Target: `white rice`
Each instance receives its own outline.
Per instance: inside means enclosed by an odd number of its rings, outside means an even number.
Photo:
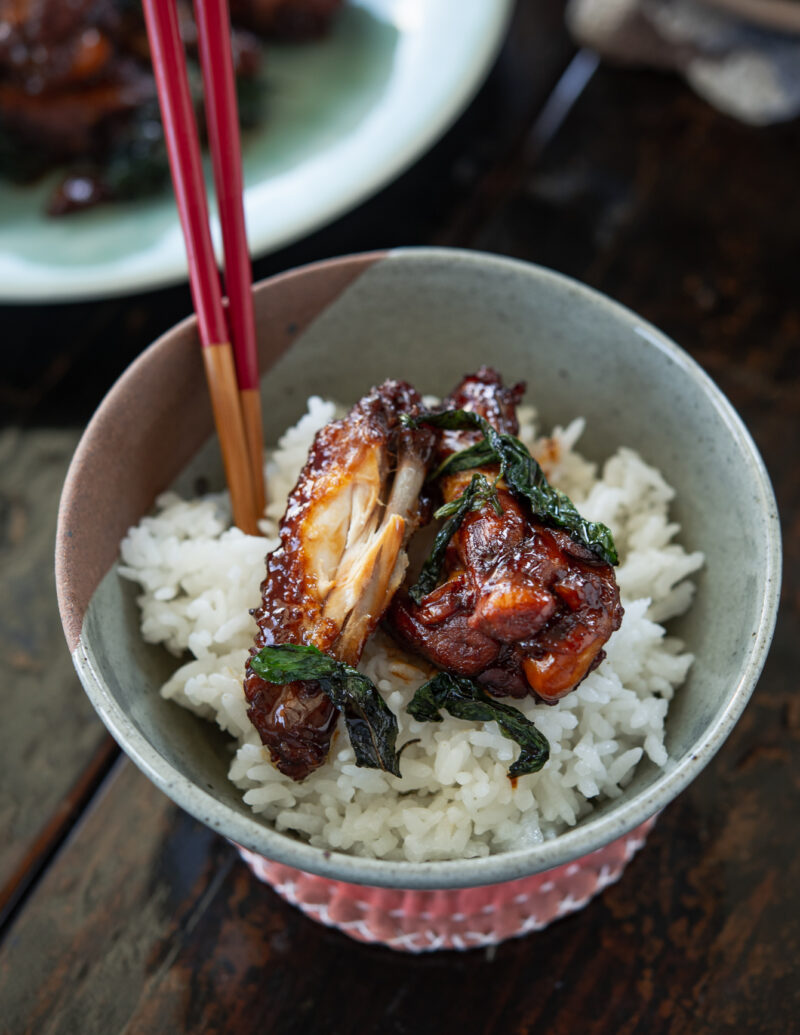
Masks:
[[[592,810],[596,802],[619,795],[644,754],[660,767],[667,763],[663,725],[673,691],[683,682],[693,657],[660,624],[689,608],[694,590],[687,578],[704,560],[673,541],[680,528],[668,519],[668,505],[674,494],[658,472],[629,448],[619,448],[599,472],[573,448],[585,426],[581,418],[537,441],[533,409],[520,407],[521,435],[544,466],[550,480],[570,495],[586,517],[606,523],[613,530],[621,561],[617,572],[625,613],[621,629],[610,638],[604,663],[555,706],[514,701],[550,740],[550,760],[540,773],[521,777],[513,787],[506,770],[520,750],[491,723],[480,725],[445,717],[441,724],[422,724],[411,719],[404,709],[427,673],[380,631],[367,644],[360,668],[376,683],[399,722],[398,746],[414,740],[401,755],[402,778],[357,767],[341,722],[327,763],[299,785],[276,770],[247,717],[241,677],[256,628],[248,610],[259,604],[265,554],[276,546],[278,523],[316,431],[337,414],[335,404],[313,397],[303,418],[283,436],[266,465],[270,497],[261,537],[248,536],[231,526],[226,494],[186,502],[170,492],[158,499],[156,516],[144,518],[123,540],[121,574],[141,584],[142,636],[150,642],[163,644],[178,657],[192,655],[160,690],[163,695],[215,722],[236,740],[229,775],[253,810],[275,826],[317,846],[365,856],[416,861],[477,857],[534,844],[558,835]]]

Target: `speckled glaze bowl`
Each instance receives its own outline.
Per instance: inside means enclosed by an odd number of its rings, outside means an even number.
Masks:
[[[670,625],[697,658],[666,720],[669,761],[662,770],[643,760],[621,798],[604,803],[568,833],[533,847],[479,859],[418,864],[365,859],[320,850],[276,831],[250,811],[226,776],[230,755],[222,732],[159,696],[158,688],[175,667],[174,657],[140,640],[135,587],[116,574],[118,544],[127,529],[149,510],[157,494],[170,485],[190,494],[200,478],[217,487],[222,481],[194,319],[178,324],[136,360],[106,397],[81,440],[64,487],[57,534],[56,573],[63,627],[79,675],[102,720],[135,763],[180,806],[234,842],[255,873],[309,914],[358,938],[412,951],[485,945],[538,928],[582,905],[619,875],[658,812],[692,780],[721,746],[751,694],[772,636],[779,590],[780,542],[774,495],[757,449],[733,409],[701,369],[677,346],[636,315],[586,287],[536,266],[478,253],[432,249],[407,249],[331,260],[275,277],[255,287],[267,442],[298,418],[310,393],[351,401],[388,376],[404,377],[426,392],[445,393],[465,372],[489,361],[509,380],[526,379],[545,428],[583,414],[590,429],[580,448],[593,459],[602,460],[621,444],[633,444],[678,490],[673,512],[686,547],[706,555],[691,613]]]

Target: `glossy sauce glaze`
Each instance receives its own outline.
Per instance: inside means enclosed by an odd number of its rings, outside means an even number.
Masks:
[[[400,413],[416,414],[421,400],[413,388],[401,382],[387,381],[359,402],[344,419],[327,425],[317,435],[304,468],[290,497],[280,529],[280,546],[267,557],[267,574],[262,586],[262,606],[254,612],[259,629],[251,655],[266,646],[289,643],[311,645],[350,665],[357,664],[368,636],[376,627],[403,578],[408,564],[404,545],[423,517],[422,488],[435,437],[429,429],[408,430],[399,426]],[[303,779],[326,759],[338,712],[314,681],[274,685],[257,676],[248,663],[244,685],[251,718],[278,769],[295,779]]]
[[[402,590],[392,604],[389,626],[401,641],[441,668],[477,680],[496,696],[522,697],[530,693],[551,704],[575,687],[604,657],[603,645],[620,625],[623,614],[613,568],[561,530],[546,527],[532,518],[527,510],[500,481],[496,489],[501,515],[487,502],[468,513],[450,542],[445,559],[445,580],[417,604]],[[496,372],[486,368],[465,378],[444,406],[473,410],[483,416],[501,433],[517,434],[516,406],[525,386],[504,387]],[[448,431],[441,434],[437,462],[477,441],[479,432]],[[461,496],[475,471],[471,470],[441,478],[440,487],[444,503]],[[497,465],[478,469],[492,483],[500,475]]]

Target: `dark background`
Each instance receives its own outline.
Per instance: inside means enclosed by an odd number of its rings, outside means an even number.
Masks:
[[[619,883],[582,911],[537,934],[490,950],[414,957],[359,945],[308,920],[255,880],[226,843],[175,808],[119,752],[92,711],[73,673],[55,608],[51,553],[58,493],[78,434],[109,386],[142,348],[192,309],[186,287],[88,304],[2,308],[0,374],[0,566],[3,582],[0,616],[2,839],[0,846],[0,1032],[504,1032],[790,1032],[800,1030],[800,895],[798,634],[798,446],[800,306],[799,123],[749,129],[714,111],[672,76],[592,65],[591,55],[576,56],[564,29],[561,0],[521,1],[500,59],[474,103],[438,145],[393,185],[331,226],[255,264],[256,277],[332,255],[404,244],[431,244],[478,248],[527,259],[575,276],[635,309],[681,343],[715,379],[742,414],[765,458],[776,488],[785,536],[784,591],[775,642],[754,698],[724,748],[694,784],[668,808]],[[572,86],[579,93],[572,109],[562,99]]]

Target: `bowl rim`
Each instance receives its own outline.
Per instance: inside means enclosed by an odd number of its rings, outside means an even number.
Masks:
[[[533,846],[473,859],[421,862],[373,859],[315,847],[273,829],[261,816],[236,813],[168,763],[129,719],[104,683],[90,643],[81,635],[72,656],[79,678],[102,721],[129,757],[173,801],[203,823],[230,840],[273,861],[331,879],[379,887],[426,890],[480,886],[517,879],[577,860],[630,832],[673,800],[701,771],[725,741],[745,707],[763,667],[776,622],[781,580],[781,535],[774,492],[764,463],[748,430],[726,397],[694,359],[661,331],[622,304],[568,276],[533,263],[473,250],[406,246],[373,256],[383,262],[443,261],[452,264],[492,266],[497,273],[514,272],[543,282],[557,291],[573,293],[592,306],[601,307],[651,345],[666,354],[692,380],[699,385],[749,462],[755,501],[766,527],[766,564],[760,575],[761,604],[757,625],[741,667],[740,678],[700,739],[680,759],[670,760],[651,785],[623,803],[620,809],[588,817],[566,832]],[[193,315],[166,331],[125,370],[103,401],[99,410],[134,368],[159,349],[168,348],[171,337],[196,321]],[[360,262],[364,255],[352,255],[315,262],[268,278],[253,286],[255,291],[282,278],[307,275],[335,263]],[[63,494],[59,512],[59,535],[65,518]],[[59,601],[64,621],[66,602],[59,585]],[[74,459],[64,485],[71,483]],[[95,416],[83,434],[90,433]]]

